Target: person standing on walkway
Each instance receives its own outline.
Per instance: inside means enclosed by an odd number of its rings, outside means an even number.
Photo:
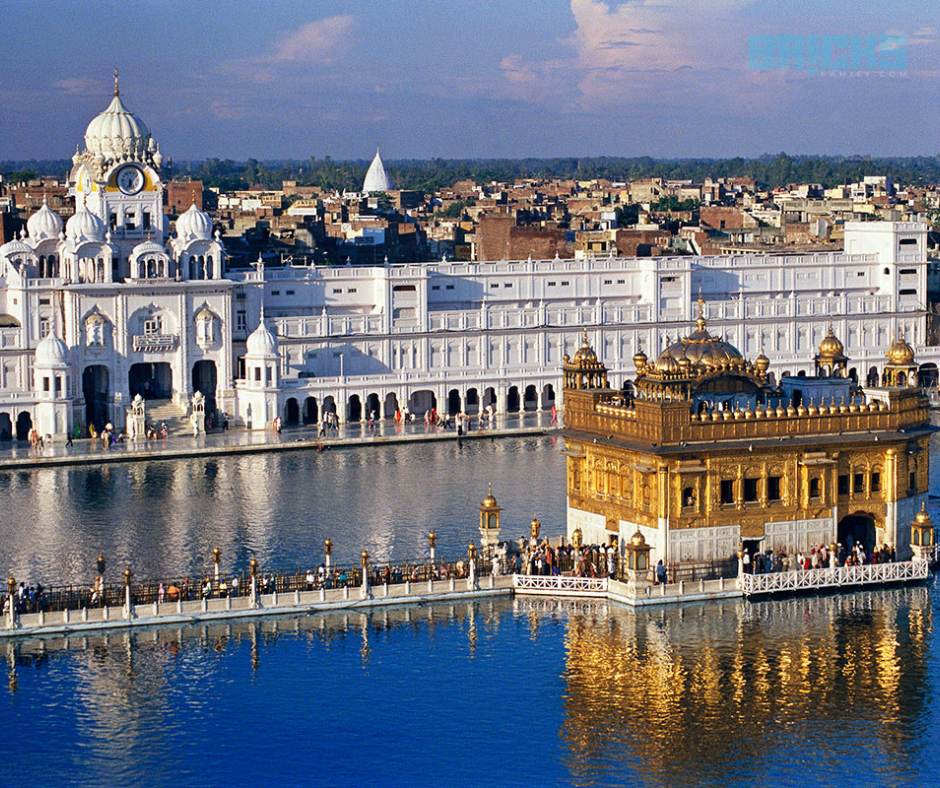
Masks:
[[[553,402],[551,409],[551,418],[550,422],[552,426],[557,426],[557,411],[556,406]]]

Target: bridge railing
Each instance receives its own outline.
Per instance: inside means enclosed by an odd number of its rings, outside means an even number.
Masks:
[[[796,592],[836,587],[913,581],[927,578],[929,573],[929,564],[925,561],[891,562],[890,563],[835,567],[764,574],[743,574],[738,577],[739,587],[745,596],[761,594]]]
[[[583,577],[563,575],[530,575],[514,574],[513,583],[516,592],[521,594],[590,595],[596,595],[601,596],[607,593],[608,582],[606,577]]]

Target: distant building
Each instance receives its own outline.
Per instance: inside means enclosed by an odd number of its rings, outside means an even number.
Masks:
[[[380,154],[378,147],[375,156],[368,169],[363,184],[362,192],[366,194],[391,191],[394,187],[391,179],[386,170]]]

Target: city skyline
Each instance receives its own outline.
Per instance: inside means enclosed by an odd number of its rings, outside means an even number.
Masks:
[[[378,144],[387,159],[650,155],[657,158],[753,156],[785,150],[793,154],[936,155],[939,146],[923,131],[940,121],[937,105],[919,98],[936,87],[940,71],[931,67],[939,48],[930,5],[918,1],[899,8],[839,2],[772,10],[752,1],[606,3],[595,0],[563,2],[474,4],[280,3],[229,3],[221,14],[209,3],[156,2],[133,6],[110,2],[79,6],[48,3],[64,13],[37,13],[37,4],[14,0],[5,6],[10,67],[0,94],[0,159],[63,158],[75,148],[87,124],[110,100],[112,69],[119,68],[125,104],[146,122],[166,153],[181,160],[218,157],[367,159]],[[753,66],[753,40],[784,35],[798,39],[835,36],[898,36],[904,45],[904,68],[813,73],[811,69],[762,70]],[[42,58],[31,57],[41,41]]]

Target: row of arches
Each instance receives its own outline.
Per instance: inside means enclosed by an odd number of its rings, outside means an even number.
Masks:
[[[440,403],[434,391],[427,389],[418,390],[412,393],[405,402],[400,402],[397,394],[391,391],[383,398],[377,393],[350,395],[345,404],[345,414],[339,413],[335,396],[327,396],[319,400],[314,396],[309,396],[301,400],[295,397],[288,398],[284,404],[283,417],[285,425],[315,424],[327,413],[344,415],[347,422],[357,422],[367,420],[373,413],[377,419],[392,419],[399,409],[405,409],[419,417],[433,409],[444,415],[453,416],[462,411],[470,416],[498,406],[498,395],[495,387],[487,387],[482,390],[472,387],[463,392],[458,389],[450,389]],[[540,402],[538,386],[529,385],[524,387],[511,386],[506,390],[504,412],[513,413],[538,411]],[[555,405],[555,390],[551,384],[546,384],[541,391],[541,405],[543,410]]]
[[[33,423],[31,413],[24,411],[17,414],[15,424],[11,414],[6,412],[0,413],[0,442],[11,441],[14,437],[19,441],[24,441],[28,439]]]

